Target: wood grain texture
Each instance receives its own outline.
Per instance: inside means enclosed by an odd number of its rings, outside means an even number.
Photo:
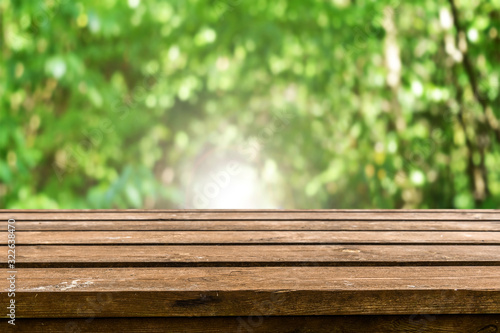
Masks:
[[[498,333],[500,310],[500,210],[294,210],[200,210],[70,210],[52,211],[0,210],[0,226],[7,230],[7,219],[16,218],[16,313],[19,323],[18,330],[55,332],[162,331],[209,332],[456,332]],[[0,278],[0,303],[7,304],[8,281]],[[7,236],[0,240],[7,254]],[[1,268],[2,276],[7,276],[7,268]]]
[[[500,267],[477,267],[360,267],[285,267],[233,268],[220,267],[192,268],[89,268],[19,269],[17,273],[18,284],[16,292],[17,312],[18,317],[53,317],[66,318],[94,316],[99,317],[209,316],[278,315],[348,315],[432,313],[437,314],[491,314],[500,313]],[[0,282],[2,292],[0,298],[2,302],[6,302],[7,280]],[[96,312],[94,303],[99,304],[100,312]],[[262,304],[269,304],[264,310]]]
[[[364,231],[500,231],[500,222],[468,221],[421,221],[417,223],[405,221],[371,221],[367,220],[353,221],[234,221],[131,221],[127,220],[107,221],[69,221],[35,221],[29,222],[17,221],[16,226],[16,231],[140,231],[227,231],[231,230],[264,231],[343,231],[351,230]],[[0,228],[7,229],[7,221],[0,221]]]
[[[437,266],[448,265],[467,265],[471,266],[484,265],[500,265],[500,246],[476,246],[472,251],[470,246],[430,246],[408,245],[368,245],[346,246],[338,245],[234,246],[165,246],[161,245],[145,246],[121,246],[107,245],[99,246],[63,245],[59,246],[43,245],[41,246],[20,246],[17,250],[18,267],[130,267],[153,266],[299,266],[303,265],[316,266],[326,265],[331,266],[370,266],[433,265]]]
[[[500,232],[441,232],[419,231],[410,232],[398,231],[306,231],[299,232],[287,231],[219,231],[215,232],[205,231],[92,231],[85,232],[61,231],[49,231],[43,232],[28,231],[16,233],[16,243],[20,245],[51,244],[302,244],[306,243],[317,244],[371,244],[375,243],[394,244],[481,244],[500,245]],[[7,237],[0,242],[7,245]]]
[[[475,221],[479,220],[488,221],[500,221],[500,212],[496,210],[176,210],[159,210],[155,211],[131,210],[110,210],[106,211],[88,210],[42,210],[34,211],[18,210],[0,210],[0,219],[6,220],[12,218],[21,221],[60,220],[121,220],[125,218],[129,220],[189,220],[193,221],[198,220],[326,220],[374,220],[383,221],[394,220],[403,221],[426,220],[436,221],[457,220]]]
[[[67,290],[75,291],[84,285],[86,280],[92,282],[85,286],[85,291],[112,291],[133,290],[140,285],[143,291],[165,290],[170,291],[190,290],[195,291],[220,290],[269,290],[273,291],[286,290],[330,290],[334,289],[357,290],[403,290],[430,289],[451,290],[459,289],[482,290],[500,290],[500,267],[477,266],[475,267],[304,267],[253,267],[232,268],[228,267],[148,268],[135,268],[131,270],[124,268],[56,268],[52,269],[36,268],[26,268],[18,271],[18,277],[24,281],[18,288],[18,292],[63,292]],[[64,286],[64,280],[69,286],[76,276],[79,277],[78,288]],[[0,285],[4,291],[8,284],[6,280],[2,278]],[[6,275],[6,270],[2,268],[2,273]]]
[[[346,290],[323,290],[319,291],[305,290],[275,291],[209,291],[205,292],[193,291],[143,291],[139,289],[134,291],[92,292],[80,291],[56,293],[16,293],[16,318],[78,318],[101,317],[149,317],[250,316],[261,315],[263,310],[266,315],[288,316],[305,315],[375,315],[424,313],[441,314],[499,314],[500,294],[498,290],[492,291],[484,290],[472,291],[468,290],[446,291],[434,289],[426,290],[401,290],[397,293],[387,290],[364,290],[360,291]],[[270,309],[264,307],[270,302],[276,306]],[[0,297],[2,303],[8,300],[4,297]]]
[[[141,333],[145,332],[210,333],[224,332],[245,333],[312,333],[358,333],[362,332],[379,333],[424,333],[428,332],[451,333],[498,333],[500,325],[500,315],[443,315],[416,314],[412,315],[388,316],[306,316],[272,317],[259,315],[255,316],[226,317],[172,318],[95,318],[73,319],[23,319],[21,324],[16,328],[15,332],[66,332],[70,333],[83,332],[128,332]],[[5,321],[0,324],[0,332],[14,332]]]

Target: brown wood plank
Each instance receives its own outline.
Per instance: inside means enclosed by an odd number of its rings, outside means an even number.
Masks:
[[[412,315],[386,316],[300,316],[284,317],[254,316],[232,317],[168,318],[93,318],[71,319],[23,319],[19,321],[16,332],[66,332],[70,333],[81,332],[162,332],[166,331],[171,332],[214,333],[225,332],[248,333],[291,333],[358,333],[362,332],[379,333],[399,333],[403,332],[412,333],[438,332],[445,333],[496,333],[500,324],[500,315],[443,315],[416,314]],[[1,322],[0,327],[1,332],[15,332],[6,321]]]
[[[418,265],[500,265],[500,246],[478,246],[471,250],[470,246],[426,246],[404,245],[365,245],[349,246],[333,245],[257,246],[112,246],[80,246],[76,245],[66,246],[20,246],[16,248],[17,267],[94,267],[187,266],[288,266],[310,265],[314,266],[329,265],[333,266]]]
[[[367,267],[291,267],[227,268],[223,267],[181,268],[63,268],[46,269],[26,268],[17,270],[16,303],[16,317],[48,318],[124,317],[200,316],[307,315],[361,315],[430,313],[437,314],[500,314],[500,267],[491,266],[487,267]],[[7,304],[8,280],[0,279],[0,302]],[[1,269],[2,276],[7,276],[7,270]]]
[[[365,243],[412,244],[481,244],[500,245],[500,232],[466,232],[412,231],[408,232],[402,231],[300,231],[171,231],[90,231],[86,232],[80,231],[28,231],[16,233],[16,244],[20,245],[25,244],[29,245],[42,244],[288,244],[292,243],[297,244],[309,243],[316,244],[361,244]],[[1,239],[1,244],[7,244],[7,237]]]
[[[483,220],[500,221],[500,210],[494,210],[247,210],[177,210],[159,210],[155,211],[127,210],[103,210],[99,211],[85,210],[40,210],[36,211],[18,210],[0,210],[0,220],[6,220],[12,218],[22,221],[59,220],[121,220],[125,218],[131,220],[380,220],[384,221],[391,220],[430,220],[434,221],[445,220]]]
[[[500,290],[500,267],[479,266],[477,267],[411,267],[295,267],[283,268],[275,267],[253,268],[194,268],[135,268],[131,271],[126,268],[94,268],[18,269],[18,276],[22,283],[18,287],[18,292],[63,292],[67,290],[75,291],[86,285],[85,291],[111,291],[136,290],[136,286],[144,286],[139,290],[148,291],[203,291],[212,290],[229,291],[252,290],[338,290],[339,288],[347,290],[453,290],[457,289],[472,290]],[[6,279],[2,279],[0,285],[3,293],[8,285]],[[77,287],[72,288],[72,282],[77,276],[79,280]],[[69,281],[66,288],[60,281]],[[0,269],[6,275],[6,269]],[[409,286],[410,280],[414,285]],[[86,281],[93,282],[87,285]]]
[[[431,231],[435,230],[448,231],[500,231],[500,222],[468,221],[420,221],[416,223],[405,221],[371,221],[367,220],[359,221],[244,221],[140,221],[118,220],[116,221],[36,221],[28,222],[18,221],[15,226],[17,231],[87,231],[91,230],[100,231],[120,230],[125,231],[143,231],[147,230],[164,231],[186,230],[199,231],[250,230],[261,231],[265,230],[272,231],[297,231],[301,230],[316,231],[326,230],[333,231],[362,230],[370,231],[385,230],[392,230]],[[7,221],[0,221],[0,228],[7,229]]]

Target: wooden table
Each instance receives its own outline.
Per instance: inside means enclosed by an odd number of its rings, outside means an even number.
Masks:
[[[15,219],[16,331],[119,332],[467,332],[489,333],[500,331],[500,210],[415,210],[207,211],[126,210],[110,211],[34,211],[0,210],[2,229],[7,231],[7,219]],[[2,267],[1,297],[2,316],[6,318],[9,282],[6,278],[10,269]],[[0,332],[12,331],[12,326],[3,321]],[[7,262],[7,237],[3,237],[4,255]]]

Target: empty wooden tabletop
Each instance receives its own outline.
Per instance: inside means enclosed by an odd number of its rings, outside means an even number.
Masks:
[[[363,318],[365,326],[358,325],[358,331],[394,332],[399,331],[420,332],[425,331],[462,332],[457,323],[468,332],[497,332],[500,312],[500,210],[339,210],[287,211],[283,210],[235,211],[78,210],[48,211],[0,210],[0,223],[6,231],[9,218],[15,220],[16,296],[16,318],[29,330],[36,331],[43,327],[47,331],[107,331],[106,327],[126,327],[132,331],[158,330],[165,323],[199,332],[210,322],[214,333],[225,327],[242,332],[310,332],[335,332],[321,328],[319,321],[335,324],[339,332],[356,332],[355,317]],[[8,304],[9,280],[0,279],[2,304]],[[7,236],[0,240],[7,258]],[[390,324],[384,325],[377,315],[384,315]],[[144,326],[138,324],[139,318],[150,318]],[[6,278],[10,269],[5,264],[2,273]],[[205,317],[190,321],[181,321],[186,317]]]

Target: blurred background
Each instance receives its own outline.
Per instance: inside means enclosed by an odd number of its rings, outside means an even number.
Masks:
[[[0,208],[285,208],[308,209],[331,208],[499,208],[500,198],[500,100],[499,91],[500,61],[500,0],[418,0],[414,1],[310,0],[147,0],[64,0],[28,1],[0,0],[1,65],[0,70]]]

